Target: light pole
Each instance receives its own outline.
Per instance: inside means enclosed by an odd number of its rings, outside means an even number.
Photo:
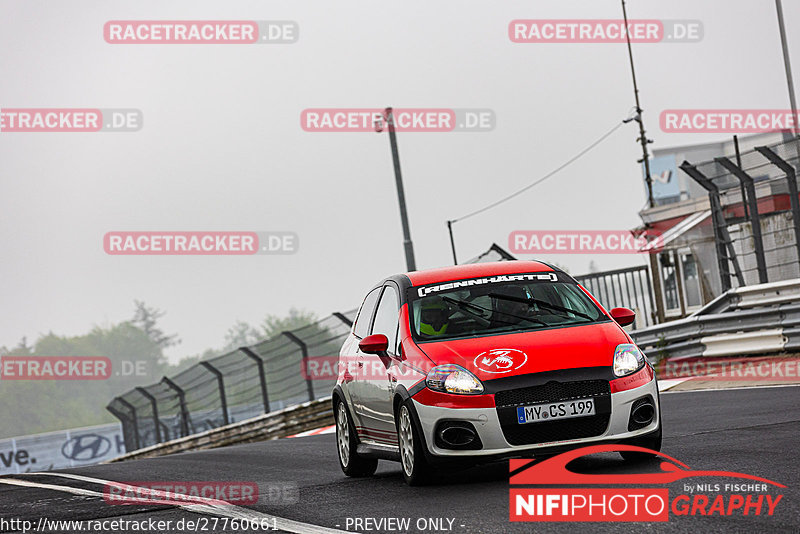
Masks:
[[[455,246],[453,233],[452,226],[453,220],[448,220],[447,223],[450,241],[453,257],[454,265],[458,265]]]
[[[640,137],[636,141],[640,141],[643,153],[642,162],[644,163],[645,173],[645,177],[648,195],[648,207],[654,207],[653,187],[649,164],[649,158],[647,145],[653,141],[647,139],[642,116],[642,110],[640,106],[639,95],[635,71],[627,19],[625,0],[621,0],[623,12],[627,45],[632,76],[636,108],[636,114],[633,119],[639,124]]]
[[[784,64],[792,114],[796,117],[797,111],[797,104],[796,104],[794,87],[786,36],[784,20],[781,0],[775,0],[783,55]],[[796,123],[793,132],[796,137],[800,131]]]
[[[776,6],[783,56],[785,70],[789,95],[792,116],[796,121],[798,117],[798,110],[795,95],[793,79],[786,36],[782,5],[781,0],[776,0]],[[784,140],[788,140],[788,138],[793,138],[795,151],[798,159],[800,162],[800,128],[795,121],[792,134],[784,133]]]
[[[641,144],[643,155],[640,161],[644,164],[645,176],[648,198],[648,207],[652,209],[655,205],[653,190],[653,183],[649,163],[648,144],[652,142],[646,136],[640,103],[629,31],[625,0],[621,0],[625,27],[626,39],[633,83],[636,109],[636,114],[633,119],[638,123],[640,136],[638,140]],[[656,305],[655,313],[657,322],[662,323],[665,318],[665,312],[663,302],[661,279],[659,273],[658,253],[650,252],[649,257],[652,277],[654,298]]]
[[[415,260],[408,219],[398,151],[393,113],[392,107],[387,107],[384,112],[384,118],[386,122],[389,136],[394,168],[402,228],[404,241],[404,246],[407,268],[409,272],[416,270]],[[381,132],[383,128],[377,127],[376,131]]]

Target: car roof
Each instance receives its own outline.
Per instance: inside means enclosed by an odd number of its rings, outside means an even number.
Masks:
[[[405,273],[413,286],[426,285],[436,283],[480,277],[503,275],[532,272],[552,272],[557,270],[542,262],[536,261],[501,261],[495,262],[468,264]]]

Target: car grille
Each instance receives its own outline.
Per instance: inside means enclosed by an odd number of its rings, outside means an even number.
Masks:
[[[502,430],[506,440],[512,445],[525,445],[591,437],[603,434],[608,427],[611,414],[610,389],[609,382],[605,380],[588,380],[584,381],[562,382],[552,381],[543,385],[502,391],[495,393],[495,401]],[[562,420],[521,424],[517,423],[516,406],[563,401],[590,397],[595,399],[596,415]]]
[[[502,426],[503,434],[510,445],[523,445],[552,442],[564,440],[586,438],[603,434],[607,429],[611,414],[600,414],[594,416],[547,422],[520,424],[515,423]]]

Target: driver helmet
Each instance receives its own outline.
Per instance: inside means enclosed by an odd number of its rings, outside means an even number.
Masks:
[[[446,302],[439,296],[430,296],[423,299],[421,303],[420,324],[420,333],[429,336],[440,336],[446,333],[449,323],[450,309]]]

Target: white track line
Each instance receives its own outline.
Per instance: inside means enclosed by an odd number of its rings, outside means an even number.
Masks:
[[[666,394],[690,393],[705,392],[719,392],[739,390],[749,390],[758,389],[775,388],[796,387],[800,386],[800,384],[794,384],[790,383],[788,384],[774,384],[751,386],[724,387],[718,388],[709,388],[690,390],[671,390],[663,392]]]
[[[168,504],[194,513],[227,517],[233,519],[260,522],[264,520],[276,526],[278,530],[298,534],[340,534],[346,531],[305,523],[266,514],[249,509],[239,507],[223,501],[199,498],[191,496],[181,496],[186,498],[187,503],[157,501],[153,504]],[[0,478],[0,484],[46,489],[85,496],[104,497],[104,493],[68,486],[39,483],[10,478]],[[25,475],[39,475],[59,477],[81,481],[107,485],[121,485],[157,495],[164,492],[147,488],[140,488],[128,485],[123,483],[68,473],[56,473],[41,472],[37,473],[26,473]]]
[[[690,379],[691,378],[679,378],[675,379],[668,379],[658,380],[658,386],[659,392],[664,392]]]
[[[287,438],[303,437],[317,435],[329,434],[335,432],[335,425],[331,425],[324,427],[320,428],[303,432],[295,435],[287,436]]]

